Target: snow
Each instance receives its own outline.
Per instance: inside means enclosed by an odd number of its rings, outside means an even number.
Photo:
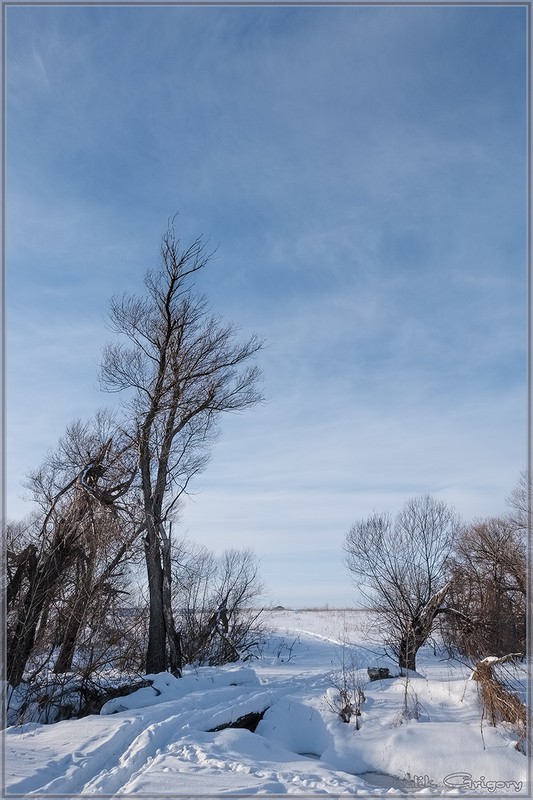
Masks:
[[[179,797],[270,794],[315,796],[444,795],[528,796],[526,757],[515,748],[516,737],[507,727],[482,725],[476,682],[470,680],[470,670],[427,647],[420,655],[417,672],[408,676],[368,682],[367,666],[388,666],[394,675],[394,664],[367,638],[365,613],[325,611],[272,611],[270,622],[272,629],[260,658],[251,665],[188,669],[180,680],[167,673],[149,676],[153,685],[107,703],[99,715],[47,725],[33,723],[5,730],[5,795],[94,795],[119,797],[124,794]],[[348,658],[365,695],[358,731],[353,721],[345,724],[335,711],[340,664]],[[254,733],[242,728],[221,728],[252,712],[263,714]],[[342,646],[348,637],[354,646]]]

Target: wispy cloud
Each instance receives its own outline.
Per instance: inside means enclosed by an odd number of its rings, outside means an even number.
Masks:
[[[455,503],[465,515],[501,511],[525,458],[525,12],[513,7],[342,8],[29,7],[8,8],[8,269],[10,496],[15,496],[23,467],[35,464],[70,419],[109,401],[95,389],[107,297],[124,289],[141,290],[144,270],[153,266],[166,219],[177,210],[184,241],[204,232],[219,251],[199,283],[218,312],[268,340],[261,358],[269,403],[248,416],[226,420],[209,469],[198,483],[203,492],[183,511],[183,527],[215,546],[255,542],[272,569],[293,560],[296,551],[336,553],[352,518],[376,507],[398,507],[408,495],[429,491]],[[309,557],[302,583],[319,584],[321,559]],[[39,386],[39,409],[30,413]]]

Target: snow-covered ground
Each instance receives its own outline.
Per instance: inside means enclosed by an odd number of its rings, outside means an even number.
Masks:
[[[48,725],[28,724],[5,731],[5,796],[58,795],[73,797],[81,794],[118,797],[123,794],[182,797],[267,794],[336,795],[404,794],[439,795],[529,796],[526,757],[515,748],[517,737],[509,730],[482,725],[476,683],[469,679],[470,670],[427,647],[419,656],[417,675],[368,682],[367,667],[394,666],[367,637],[368,614],[355,611],[277,611],[270,612],[270,634],[258,661],[221,668],[188,669],[180,681],[165,673],[154,677],[153,686],[107,704],[100,715]],[[343,660],[348,672],[355,665],[355,680],[362,685],[365,697],[358,725],[343,722],[336,712],[338,678]],[[248,714],[265,712],[255,730],[222,727]]]

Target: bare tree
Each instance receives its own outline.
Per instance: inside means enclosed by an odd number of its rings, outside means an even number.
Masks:
[[[11,520],[6,522],[4,534],[5,553],[6,559],[5,565],[6,569],[4,578],[5,584],[5,606],[7,615],[12,613],[23,589],[25,579],[32,570],[30,565],[36,554],[35,530],[38,523],[34,514],[23,520]]]
[[[95,507],[86,521],[83,536],[77,549],[72,578],[70,582],[70,591],[66,594],[58,638],[59,649],[53,670],[57,674],[70,671],[81,631],[86,625],[97,638],[100,628],[107,625],[106,617],[116,604],[117,597],[121,597],[123,603],[128,594],[123,578],[128,571],[134,544],[139,534],[135,519],[128,518],[124,515],[109,514],[109,510]]]
[[[437,614],[452,610],[442,605],[450,587],[446,573],[446,562],[459,527],[459,517],[446,504],[429,496],[410,499],[394,519],[386,514],[374,514],[352,526],[345,540],[346,564],[357,582],[359,589],[370,605],[380,616],[388,645],[398,659],[400,668],[416,670],[416,653],[431,634]]]
[[[210,632],[209,622],[215,607],[213,596],[217,582],[218,563],[214,554],[205,547],[189,541],[183,536],[175,545],[172,560],[173,579],[172,588],[172,598],[177,617],[177,623],[181,633],[183,660],[185,664],[207,664],[209,659],[208,655]]]
[[[107,346],[103,354],[101,381],[107,391],[127,391],[126,403],[138,454],[141,499],[145,529],[145,555],[149,593],[149,627],[146,667],[148,673],[160,672],[168,668],[176,675],[181,674],[182,662],[181,647],[171,605],[171,546],[169,522],[191,480],[206,464],[208,447],[216,432],[216,423],[221,413],[249,408],[260,400],[257,384],[259,376],[258,367],[248,364],[263,344],[254,336],[242,343],[238,343],[235,328],[210,315],[205,299],[194,290],[194,276],[207,265],[209,257],[200,238],[183,249],[171,224],[162,239],[159,268],[145,277],[146,297],[124,295],[111,301],[110,319],[112,327],[124,339]]]
[[[91,594],[111,580],[126,555],[137,530],[130,525],[126,533],[117,521],[119,499],[128,491],[132,478],[128,444],[110,434],[110,418],[101,413],[90,424],[75,423],[68,428],[56,451],[49,454],[42,467],[31,475],[28,484],[41,510],[34,516],[29,531],[29,541],[18,553],[12,550],[8,555],[8,561],[17,568],[10,572],[7,599],[7,678],[13,687],[19,684],[35,644],[47,626],[51,608],[64,593],[74,571],[74,580],[82,575],[79,568],[83,563],[85,574],[70,614],[55,636],[55,643],[61,645],[59,672],[70,667],[77,636],[83,617],[82,612],[88,599],[83,590],[91,584]],[[96,555],[97,548],[96,520],[108,530],[104,541],[114,543],[114,552],[101,564]],[[111,537],[111,525],[115,525],[115,536]]]
[[[526,566],[527,562],[526,544],[521,530],[511,518],[496,517],[476,522],[464,528],[457,540],[450,563],[450,601],[464,612],[464,616],[457,615],[444,620],[443,629],[445,639],[450,647],[474,659],[490,656],[503,656],[509,653],[525,652],[527,588]]]
[[[257,558],[250,549],[231,549],[225,551],[219,560],[218,581],[215,594],[216,610],[214,617],[214,626],[219,644],[210,657],[210,663],[223,663],[249,657],[254,644],[257,644],[258,622],[263,609],[256,607],[257,601],[264,591],[264,587],[259,577]]]
[[[533,488],[531,479],[526,471],[521,474],[518,482],[507,500],[510,510],[506,516],[509,521],[514,527],[518,531],[522,533],[524,542],[531,524],[531,517],[533,494]]]
[[[182,636],[184,662],[216,665],[247,658],[257,644],[261,631],[260,618],[263,612],[258,602],[265,590],[259,578],[257,559],[251,550],[226,550],[219,558],[206,549],[182,539],[173,560],[174,582],[173,599]]]

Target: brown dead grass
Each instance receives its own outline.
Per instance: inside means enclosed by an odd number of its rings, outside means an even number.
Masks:
[[[516,694],[508,689],[502,681],[495,675],[494,667],[503,660],[493,662],[482,661],[477,664],[471,679],[477,680],[484,711],[484,715],[489,721],[491,725],[495,726],[499,723],[504,722],[510,723],[520,737],[516,747],[523,752],[527,731],[527,707]]]

